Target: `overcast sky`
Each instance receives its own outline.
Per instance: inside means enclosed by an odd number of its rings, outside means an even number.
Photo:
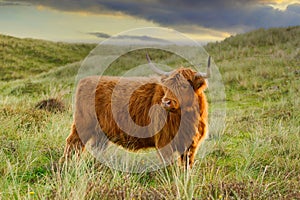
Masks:
[[[300,0],[167,0],[76,0],[30,0],[6,1],[0,0],[0,33],[20,37],[25,37],[38,38],[57,41],[84,42],[98,42],[111,36],[130,29],[156,26],[161,27],[174,29],[181,32],[194,39],[201,42],[221,40],[233,34],[246,32],[258,28],[264,28],[300,25]],[[146,40],[155,39],[147,36],[142,36],[141,39]]]

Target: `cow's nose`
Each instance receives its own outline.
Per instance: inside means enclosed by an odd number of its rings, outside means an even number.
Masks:
[[[171,104],[171,100],[163,100],[162,103],[166,106],[170,107]]]
[[[166,107],[170,107],[169,108],[173,107],[176,103],[175,101],[167,98],[163,98],[162,100],[162,104]]]

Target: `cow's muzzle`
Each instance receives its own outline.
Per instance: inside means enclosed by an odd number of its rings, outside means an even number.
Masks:
[[[168,111],[172,111],[170,112],[177,110],[179,107],[178,102],[176,100],[172,99],[170,99],[165,97],[162,99],[162,103],[161,104],[165,110],[166,109]]]

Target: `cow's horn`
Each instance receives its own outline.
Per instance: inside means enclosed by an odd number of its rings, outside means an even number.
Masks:
[[[199,72],[195,75],[198,76],[205,78],[210,78],[211,74],[210,61],[211,63],[211,58],[209,55],[208,60],[207,71],[208,72],[204,73]]]
[[[154,72],[160,75],[163,75],[168,76],[172,73],[171,72],[167,72],[163,71],[158,68],[152,63],[150,58],[147,52],[146,57],[147,59],[150,67]]]

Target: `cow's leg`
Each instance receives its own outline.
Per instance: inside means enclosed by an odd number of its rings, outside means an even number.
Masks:
[[[159,157],[162,163],[167,164],[174,161],[172,156],[174,152],[174,151],[171,144],[169,144],[162,140],[156,140],[156,144],[155,144],[158,154]]]
[[[201,134],[198,132],[194,135],[192,143],[188,150],[189,166],[192,167],[194,163],[195,157],[198,151],[200,145],[203,141],[205,139],[205,135],[203,134]]]
[[[187,165],[188,161],[188,157],[189,149],[187,149],[180,157],[180,162],[181,160],[180,164],[186,168],[189,167]]]
[[[64,160],[69,158],[71,157],[71,153],[74,149],[76,153],[79,156],[82,151],[83,151],[85,146],[78,134],[75,124],[73,123],[71,130],[71,132],[69,136],[67,137],[66,141],[66,145],[64,151],[63,157],[60,160],[60,162],[64,162]]]
[[[192,168],[192,167],[194,163],[195,157],[198,151],[200,145],[199,144],[199,140],[194,140],[192,144],[188,150],[187,157],[188,155],[188,161],[189,161],[188,163],[190,168]]]
[[[161,162],[165,165],[166,165],[174,161],[172,156],[174,152],[171,148],[167,147],[165,148],[160,148],[162,149],[157,148],[158,154],[159,157]]]
[[[90,142],[91,149],[92,151],[96,151],[98,152],[103,151],[107,148],[109,140],[103,132],[99,126],[100,125],[96,125],[94,132],[91,137]]]

